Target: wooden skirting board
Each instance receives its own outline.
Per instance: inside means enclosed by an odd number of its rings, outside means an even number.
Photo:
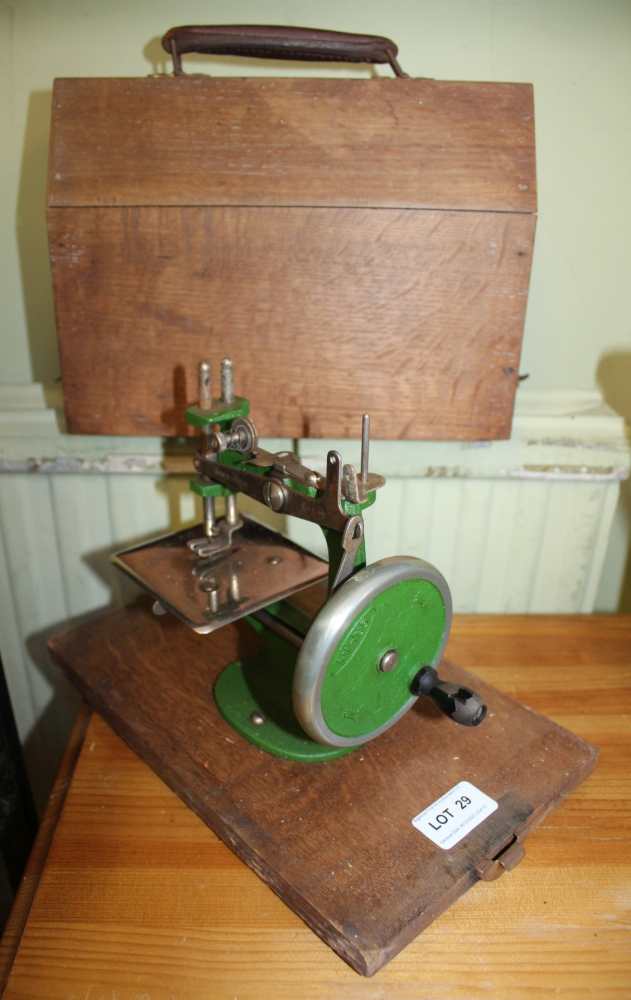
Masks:
[[[479,728],[469,729],[450,722],[424,698],[390,731],[352,754],[326,764],[304,765],[271,757],[239,737],[219,715],[211,693],[215,679],[226,663],[253,652],[257,640],[245,623],[224,628],[210,637],[200,637],[170,617],[153,617],[146,600],[53,636],[50,649],[88,701],[157,773],[305,922],[360,974],[372,975],[480,878],[493,878],[519,860],[522,837],[591,771],[597,752],[586,742],[447,662],[442,676],[474,687],[488,704],[488,717]],[[468,781],[498,803],[498,808],[448,851],[438,846],[412,825],[412,819],[460,782]]]

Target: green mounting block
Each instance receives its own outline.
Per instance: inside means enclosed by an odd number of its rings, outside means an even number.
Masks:
[[[198,479],[189,480],[189,485],[192,492],[202,497],[224,497],[232,494],[231,490],[219,484],[213,483],[206,483]]]
[[[221,424],[229,422],[241,417],[247,417],[250,409],[249,402],[246,398],[235,396],[232,402],[228,403],[216,399],[212,401],[212,409],[204,409],[198,406],[189,406],[186,411],[186,420],[193,427],[204,428],[213,424]]]

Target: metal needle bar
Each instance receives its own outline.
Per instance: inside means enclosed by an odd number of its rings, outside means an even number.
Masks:
[[[223,403],[232,403],[234,400],[233,366],[231,358],[224,358],[221,363],[221,394]],[[233,526],[237,524],[238,520],[238,513],[235,493],[226,497],[225,506],[225,518],[228,525]]]
[[[364,483],[367,481],[369,468],[369,449],[370,427],[370,418],[368,414],[362,414],[362,421],[361,444],[361,479]]]
[[[212,409],[212,374],[211,363],[206,360],[199,363],[199,405],[201,409],[208,410]],[[215,521],[214,498],[210,497],[203,497],[204,534],[208,539],[212,538],[215,528]],[[203,430],[201,436],[201,444],[203,450],[207,447],[207,431]]]

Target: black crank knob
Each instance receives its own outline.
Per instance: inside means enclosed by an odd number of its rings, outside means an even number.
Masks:
[[[479,725],[484,719],[487,713],[487,707],[476,693],[465,687],[439,680],[436,670],[429,666],[425,666],[417,673],[411,684],[411,693],[417,696],[424,695],[431,697],[438,708],[447,716],[457,723],[471,727]]]

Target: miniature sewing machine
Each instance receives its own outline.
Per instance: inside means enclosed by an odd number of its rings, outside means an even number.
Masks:
[[[596,753],[580,739],[442,657],[451,626],[451,592],[439,571],[420,559],[402,555],[367,564],[363,512],[374,503],[385,479],[369,470],[369,420],[362,417],[361,468],[354,468],[331,449],[322,471],[305,467],[291,452],[268,452],[259,442],[247,399],[234,395],[232,362],[222,361],[220,398],[213,398],[209,363],[199,365],[199,402],[186,410],[186,419],[200,434],[191,489],[203,499],[203,523],[130,548],[115,556],[115,563],[153,595],[153,612],[146,598],[53,636],[50,648],[85,698],[180,797],[337,952],[361,974],[373,974],[478,879],[494,879],[520,862],[525,834],[592,768]],[[273,511],[320,525],[328,546],[328,563],[237,510],[236,493],[257,500]]]
[[[203,635],[244,617],[263,639],[263,653],[253,662],[231,662],[220,674],[213,693],[222,715],[244,737],[274,755],[304,761],[319,761],[342,755],[387,731],[423,695],[429,696],[447,717],[470,727],[482,722],[487,709],[470,689],[438,680],[437,669],[450,631],[452,608],[449,587],[438,569],[420,559],[407,556],[387,558],[367,566],[363,511],[374,503],[385,478],[369,471],[369,416],[362,416],[361,469],[343,463],[338,451],[328,451],[325,474],[304,467],[291,452],[269,452],[260,446],[247,399],[234,395],[232,362],[225,358],[221,367],[221,398],[212,398],[211,365],[203,361],[199,368],[199,403],[185,411],[188,423],[200,430],[200,445],[194,460],[197,475],[190,488],[203,499],[204,525],[171,534],[118,554],[115,563],[155,596],[154,613],[170,612]],[[325,536],[330,560],[326,563],[271,530],[237,512],[236,495],[240,491],[269,508],[319,524]],[[314,617],[284,599],[328,576],[328,597]],[[216,518],[215,499],[225,498],[225,516]]]
[[[475,624],[452,641],[453,661],[442,659],[453,617],[449,587],[438,569],[410,555],[367,562],[364,511],[375,503],[384,479],[369,468],[369,416],[362,417],[361,467],[328,451],[323,467],[308,468],[293,453],[267,451],[259,441],[247,399],[234,394],[232,362],[221,362],[221,389],[213,394],[210,363],[199,365],[199,392],[191,391],[196,365],[208,349],[218,382],[219,336],[229,337],[243,394],[257,400],[254,417],[265,435],[284,438],[353,438],[362,413],[371,410],[376,434],[390,441],[502,441],[510,436],[536,219],[534,112],[531,86],[413,79],[401,73],[393,40],[292,27],[181,26],[164,35],[174,76],[56,81],[49,171],[49,228],[66,416],[70,432],[200,438],[191,488],[202,499],[204,523],[133,547],[115,556],[117,566],[151,594],[50,638],[50,650],[89,704],[219,837],[360,974],[373,974],[478,880],[510,871],[523,855],[523,838],[592,769],[595,751],[569,732],[472,674],[506,666]],[[390,63],[398,79],[190,77],[182,70],[181,53]],[[297,517],[322,528],[328,562],[237,510],[237,493],[286,518]],[[264,352],[264,367],[251,360],[253,345]]]

